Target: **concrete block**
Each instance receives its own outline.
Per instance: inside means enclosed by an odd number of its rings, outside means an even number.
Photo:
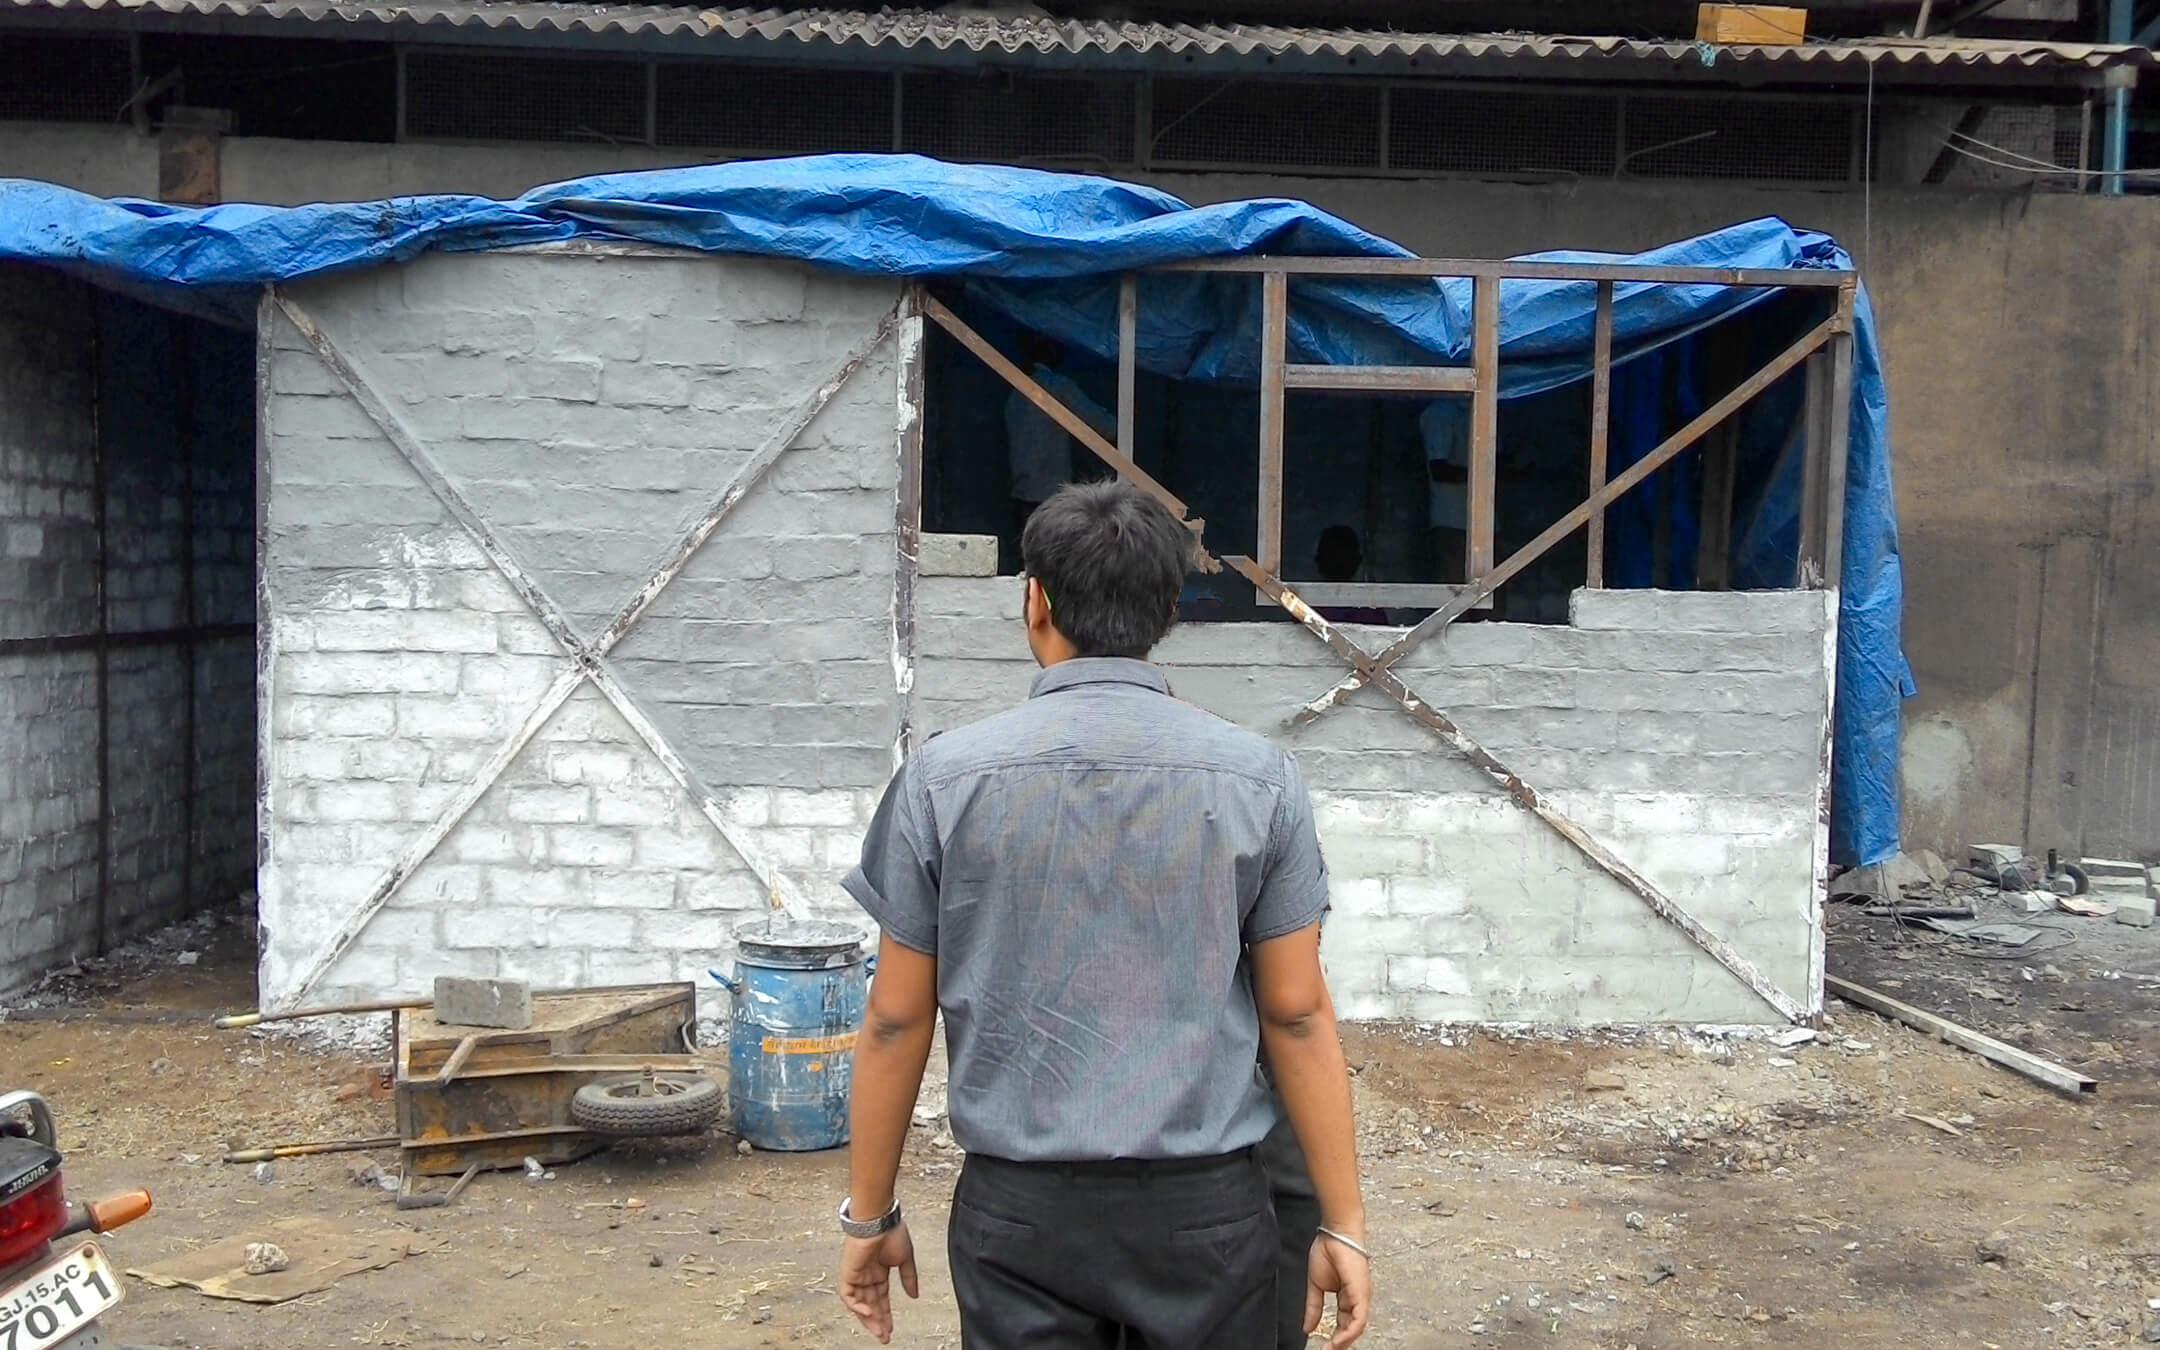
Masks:
[[[2142,882],[2146,879],[2147,869],[2143,864],[2128,860],[2085,858],[2079,863],[2088,877],[2097,882],[2103,879],[2118,879]]]
[[[1969,850],[1970,864],[1985,875],[1993,876],[2003,868],[2019,862],[2025,856],[2022,846],[2006,844],[1972,844]]]
[[[987,578],[997,576],[998,542],[993,535],[924,534],[921,538],[917,565],[922,575]]]
[[[531,985],[519,980],[438,977],[433,981],[434,1014],[437,1021],[448,1025],[484,1027],[520,1030],[529,1028],[534,1020]]]
[[[2155,923],[2156,909],[2160,904],[2152,896],[2132,896],[2118,899],[2115,917],[2118,923],[2143,928],[2152,928]]]

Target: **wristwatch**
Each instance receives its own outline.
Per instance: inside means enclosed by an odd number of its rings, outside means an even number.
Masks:
[[[901,1204],[896,1198],[890,1211],[881,1217],[868,1220],[858,1220],[851,1217],[849,1211],[849,1201],[844,1200],[839,1210],[839,1226],[846,1237],[861,1239],[876,1238],[900,1226],[903,1221]]]

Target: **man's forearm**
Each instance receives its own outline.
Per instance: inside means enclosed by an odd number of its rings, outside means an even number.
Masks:
[[[1353,1108],[1346,1063],[1339,1040],[1332,1005],[1328,1002],[1315,1013],[1294,1023],[1262,1023],[1263,1043],[1269,1066],[1304,1154],[1320,1207],[1322,1224],[1361,1241],[1364,1234],[1364,1214],[1357,1160]]]
[[[861,1219],[886,1214],[892,1206],[898,1167],[933,1040],[934,1022],[927,1021],[919,1026],[881,1026],[873,1015],[859,1035],[855,1055],[851,1101],[851,1176],[850,1213]]]

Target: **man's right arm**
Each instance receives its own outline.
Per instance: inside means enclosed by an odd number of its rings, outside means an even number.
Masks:
[[[1264,1051],[1313,1180],[1325,1233],[1316,1241],[1310,1263],[1306,1331],[1318,1325],[1325,1294],[1334,1294],[1338,1327],[1330,1344],[1338,1350],[1355,1342],[1368,1326],[1371,1309],[1371,1276],[1368,1259],[1359,1249],[1367,1244],[1357,1159],[1351,1091],[1334,1012],[1319,958],[1318,924],[1256,944],[1252,949],[1253,977]]]

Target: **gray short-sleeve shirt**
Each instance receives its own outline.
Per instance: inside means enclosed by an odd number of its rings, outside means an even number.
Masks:
[[[1026,704],[928,742],[892,780],[845,887],[894,941],[935,957],[950,1060],[949,1104],[955,1138],[968,1151],[1020,1161],[1209,1157],[1257,1144],[1275,1124],[1277,1110],[1257,1071],[1259,1032],[1247,946],[1315,925],[1327,909],[1327,881],[1308,794],[1293,759],[1265,740],[1172,697],[1164,674],[1145,662],[1090,657],[1044,670]]]

